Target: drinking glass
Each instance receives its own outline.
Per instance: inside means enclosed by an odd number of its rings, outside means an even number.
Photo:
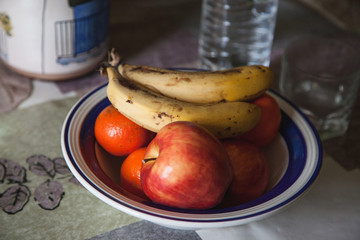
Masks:
[[[285,50],[282,61],[282,68],[280,76],[280,92],[285,96],[302,109],[302,110],[309,118],[317,129],[322,139],[326,139],[343,135],[347,131],[354,103],[357,95],[360,79],[360,52],[353,46],[344,41],[341,41],[334,38],[318,37],[308,37],[296,41],[290,44]]]

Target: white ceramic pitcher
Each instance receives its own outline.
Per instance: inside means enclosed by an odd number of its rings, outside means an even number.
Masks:
[[[103,0],[0,0],[0,56],[4,63],[12,69],[26,76],[47,80],[62,80],[77,77],[95,69],[99,62],[103,60],[107,52],[108,25],[109,15],[109,0]]]

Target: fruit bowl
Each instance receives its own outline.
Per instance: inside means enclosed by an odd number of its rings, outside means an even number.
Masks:
[[[110,103],[106,95],[106,84],[93,90],[78,101],[69,112],[64,122],[61,135],[62,152],[69,168],[74,175],[85,188],[101,200],[117,209],[130,215],[168,227],[183,229],[197,229],[227,227],[239,225],[262,219],[278,212],[304,194],[316,179],[320,170],[322,161],[322,151],[320,139],[314,127],[299,109],[289,101],[274,91],[269,90],[268,93],[276,99],[281,109],[282,120],[279,134],[273,142],[264,149],[271,168],[271,179],[266,193],[260,197],[252,201],[232,207],[222,208],[215,208],[207,210],[187,210],[163,206],[130,194],[120,187],[118,183],[119,170],[112,171],[120,166],[111,166],[110,162],[104,163],[104,159],[112,159],[96,143],[94,135],[94,126],[97,115]]]

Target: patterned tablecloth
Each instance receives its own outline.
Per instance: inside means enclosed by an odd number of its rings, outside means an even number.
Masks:
[[[42,81],[21,76],[0,64],[0,239],[191,239],[215,240],[220,239],[285,239],[358,239],[360,235],[360,164],[359,145],[360,103],[356,105],[349,132],[343,137],[324,142],[324,163],[318,179],[308,193],[284,211],[272,217],[245,225],[231,228],[193,231],[170,229],[139,219],[121,212],[106,204],[94,196],[79,184],[67,167],[61,152],[60,141],[61,128],[66,115],[74,103],[83,95],[95,87],[106,82],[106,78],[100,76],[96,70],[83,77],[62,82]],[[150,65],[164,67],[197,67],[197,34],[201,4],[200,0],[154,1],[112,1],[110,25],[110,46],[116,48],[129,63]],[[283,48],[290,41],[302,35],[319,33],[333,33],[352,41],[359,41],[354,36],[340,32],[336,27],[313,11],[298,3],[290,0],[280,0],[278,20],[273,50],[271,66],[278,77]]]

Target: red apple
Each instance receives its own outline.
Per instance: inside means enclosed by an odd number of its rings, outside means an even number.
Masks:
[[[222,204],[222,206],[233,206],[253,200],[264,194],[270,178],[270,168],[266,157],[263,151],[259,146],[243,140],[223,140],[223,144],[229,156],[233,171],[233,179]]]
[[[232,179],[232,171],[230,162],[226,151],[218,139],[207,130],[194,123],[178,121],[169,124],[163,127],[148,146],[143,161],[141,173],[141,179],[143,191],[153,202],[168,206],[189,209],[206,209],[214,207],[220,203],[229,186]]]

